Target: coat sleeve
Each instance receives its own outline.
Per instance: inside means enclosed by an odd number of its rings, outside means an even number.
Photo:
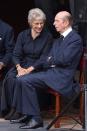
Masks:
[[[5,40],[4,38],[5,45],[4,43],[5,47],[5,54],[2,60],[2,62],[6,65],[8,65],[11,61],[13,50],[15,41],[14,43],[14,33],[12,28],[11,28],[9,29],[8,29],[5,35]]]
[[[13,53],[13,62],[16,66],[16,64],[20,64],[21,58],[22,60],[23,53],[22,42],[23,44],[22,34],[19,34],[17,40]]]

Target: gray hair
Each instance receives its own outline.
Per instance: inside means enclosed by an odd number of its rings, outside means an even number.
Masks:
[[[46,20],[46,16],[44,12],[40,9],[39,8],[35,8],[30,10],[29,9],[28,16],[28,22],[31,24],[33,20],[36,20],[37,18],[42,20],[45,21]]]

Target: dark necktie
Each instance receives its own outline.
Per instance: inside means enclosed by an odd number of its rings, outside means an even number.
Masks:
[[[62,36],[61,34],[59,40],[60,38],[60,42],[62,42],[64,38],[63,34]]]
[[[63,34],[62,36],[61,34],[58,40],[59,46],[61,44],[64,38]]]

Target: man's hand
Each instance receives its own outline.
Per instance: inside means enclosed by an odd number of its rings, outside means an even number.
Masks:
[[[0,62],[0,69],[1,71],[4,66],[5,66],[3,62]]]
[[[27,72],[30,73],[34,70],[34,67],[32,66],[28,68],[27,67]]]

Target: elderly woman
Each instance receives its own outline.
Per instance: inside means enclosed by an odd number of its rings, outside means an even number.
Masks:
[[[1,106],[1,110],[4,111],[10,108],[11,108],[12,104],[15,86],[16,77],[18,76],[27,74],[27,69],[29,66],[33,66],[39,62],[38,60],[42,58],[45,55],[47,55],[51,48],[52,44],[52,38],[51,34],[44,29],[44,25],[46,20],[46,17],[42,10],[38,8],[33,8],[35,9],[31,9],[28,14],[28,23],[30,27],[30,29],[25,30],[19,34],[13,54],[13,60],[15,67],[10,70],[6,76],[5,80],[4,80],[2,93]],[[8,113],[5,117],[5,119],[11,119],[15,111],[14,109],[11,109],[10,113]]]

